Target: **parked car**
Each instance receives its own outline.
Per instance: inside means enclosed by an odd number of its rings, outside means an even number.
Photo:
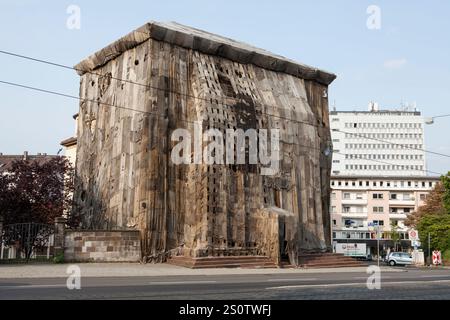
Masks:
[[[386,257],[386,261],[390,266],[401,265],[409,265],[413,264],[413,260],[411,255],[409,253],[401,252],[392,252]]]

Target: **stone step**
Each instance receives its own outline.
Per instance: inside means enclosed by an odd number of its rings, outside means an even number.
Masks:
[[[355,259],[347,257],[346,257],[344,258],[313,258],[311,259],[299,258],[299,261],[306,263],[322,262],[323,261],[327,262],[330,261],[338,261],[336,262],[343,261],[349,261],[347,262],[358,261]]]
[[[307,268],[315,268],[338,267],[356,267],[367,266],[367,264],[361,261],[359,261],[351,257],[336,253],[318,253],[314,254],[305,254],[299,255],[299,266]]]
[[[173,257],[169,258],[167,262],[171,264],[192,268],[260,268],[275,268],[277,267],[272,260],[267,257],[261,256],[236,256],[214,257],[207,257],[195,258],[180,256],[182,257]]]
[[[366,264],[357,262],[354,263],[342,262],[324,263],[326,262],[322,263],[318,263],[304,264],[299,265],[302,267],[310,268],[329,267],[360,267],[367,266]]]

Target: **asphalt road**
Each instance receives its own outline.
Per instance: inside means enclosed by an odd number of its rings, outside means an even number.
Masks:
[[[368,275],[363,272],[333,273],[263,274],[253,275],[213,275],[203,276],[113,277],[87,277],[81,278],[81,289],[68,290],[65,278],[32,278],[10,279],[0,279],[0,299],[173,299],[280,299],[284,300],[293,299],[312,300],[323,299],[407,299],[450,299],[450,270],[442,269],[434,270],[406,268],[399,272],[392,272],[384,271],[381,275],[381,289],[369,290],[366,285]]]

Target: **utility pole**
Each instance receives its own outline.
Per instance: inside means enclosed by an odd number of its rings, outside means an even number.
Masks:
[[[432,262],[431,264],[431,240],[430,231],[428,234],[428,250],[429,256],[428,254],[429,258],[429,264],[431,267]]]
[[[377,263],[378,268],[380,265],[380,250],[379,252],[380,243],[379,226],[378,224],[376,228],[377,236],[377,258],[378,256]]]

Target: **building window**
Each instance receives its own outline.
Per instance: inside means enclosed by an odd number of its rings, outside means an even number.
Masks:
[[[376,193],[372,194],[373,199],[383,199],[383,194],[381,193]]]
[[[420,200],[422,201],[426,200],[426,194],[420,194]]]
[[[336,226],[336,221],[337,220],[333,219],[333,225]]]
[[[390,199],[395,200],[397,200],[397,194],[390,194]]]
[[[350,211],[350,207],[348,206],[344,206],[343,209],[344,214],[345,213],[349,213]]]
[[[373,207],[373,213],[383,213],[384,211],[383,207]]]

